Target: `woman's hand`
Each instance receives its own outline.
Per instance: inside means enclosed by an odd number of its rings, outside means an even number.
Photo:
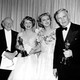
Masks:
[[[39,42],[38,45],[37,45],[33,48],[31,50],[29,54],[35,54],[41,52],[41,44]]]
[[[29,53],[29,55],[34,54],[35,53],[35,49],[34,51],[33,47]]]
[[[24,51],[24,47],[21,45],[17,45],[16,48],[22,51]]]

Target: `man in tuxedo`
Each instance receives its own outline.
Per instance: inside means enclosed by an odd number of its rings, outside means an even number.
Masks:
[[[53,67],[55,75],[57,72],[58,74],[58,80],[79,80],[80,78],[79,74],[80,76],[80,25],[75,24],[70,21],[70,19],[68,11],[65,9],[59,9],[59,10],[55,12],[54,17],[56,21],[60,27],[56,29],[56,41],[54,53],[54,62],[53,60],[54,64],[53,62],[54,66]]]
[[[2,21],[1,26],[4,28],[0,30],[0,64],[1,66],[2,55],[5,50],[5,52],[14,53],[16,49],[15,45],[16,47],[16,41],[18,33],[18,32],[12,30],[13,24],[13,20],[9,17],[6,18]],[[12,70],[1,69],[0,67],[0,79],[3,80],[7,80],[8,77],[11,71]]]

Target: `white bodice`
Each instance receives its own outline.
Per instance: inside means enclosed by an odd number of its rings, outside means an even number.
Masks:
[[[27,52],[28,54],[33,47],[34,49],[36,42],[35,44],[37,37],[36,33],[32,33],[28,35],[25,33],[21,33],[20,36],[23,40],[23,44],[24,48]]]

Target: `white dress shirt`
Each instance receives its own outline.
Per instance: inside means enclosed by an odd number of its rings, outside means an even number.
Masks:
[[[11,51],[11,40],[12,42],[11,37],[12,37],[11,34],[11,30],[9,31],[5,30],[5,34],[7,46],[7,50]]]
[[[66,27],[67,27],[67,30],[63,30],[62,32],[63,34],[63,36],[64,42],[66,38],[71,24],[70,22]]]

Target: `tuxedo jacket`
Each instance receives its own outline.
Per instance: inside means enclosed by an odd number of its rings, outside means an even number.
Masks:
[[[4,29],[3,29],[1,30],[0,31],[0,62],[1,60],[1,56],[4,50],[5,51],[7,49],[7,45],[6,40]],[[16,41],[18,33],[18,32],[11,30],[12,39],[10,40],[12,40],[11,43],[11,52],[14,52],[16,49],[15,45],[16,47]]]
[[[66,38],[65,41],[64,41],[62,33],[62,29],[61,28],[57,28],[56,31],[56,41],[54,53],[54,59],[53,63],[54,61],[53,65],[54,64],[53,68],[55,68],[59,69],[63,66],[61,65],[66,66],[67,66],[68,69],[72,69],[78,71],[75,69],[80,69],[80,25],[78,25],[73,23],[72,22]],[[71,57],[69,61],[66,65],[62,64],[62,57],[64,56],[63,51],[64,48],[65,50],[65,42],[68,40],[70,44],[69,49],[71,49],[73,54],[71,55],[73,55],[72,58]]]

